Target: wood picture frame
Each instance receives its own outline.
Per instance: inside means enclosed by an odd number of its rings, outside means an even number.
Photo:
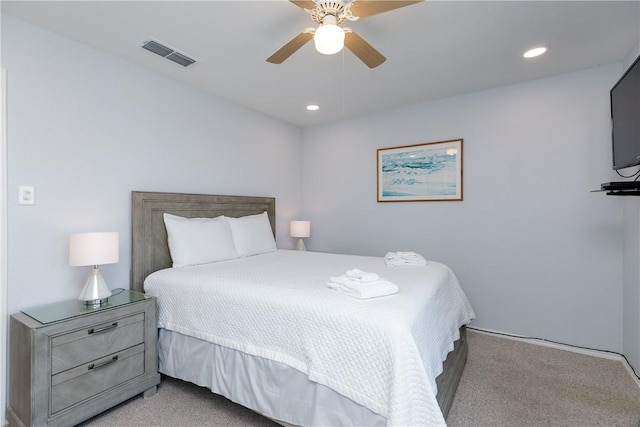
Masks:
[[[449,201],[463,201],[463,138],[443,141],[377,149],[377,202]]]

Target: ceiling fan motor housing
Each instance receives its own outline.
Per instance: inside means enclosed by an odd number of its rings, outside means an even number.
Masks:
[[[334,1],[319,1],[313,9],[309,11],[314,22],[318,24],[322,24],[324,19],[327,15],[335,16],[338,26],[346,20],[355,20],[359,18],[354,17],[350,10],[352,2]]]

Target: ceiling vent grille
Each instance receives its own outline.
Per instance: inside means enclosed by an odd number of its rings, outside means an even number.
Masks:
[[[184,67],[187,67],[197,62],[195,59],[191,58],[184,54],[179,52],[174,49],[167,46],[155,40],[150,39],[143,42],[141,46],[142,48],[160,56],[164,58],[180,65]]]

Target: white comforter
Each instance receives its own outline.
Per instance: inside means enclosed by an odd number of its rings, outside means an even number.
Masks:
[[[145,292],[158,297],[160,327],[286,364],[306,374],[310,380],[327,386],[388,419],[388,425],[444,425],[444,420],[436,399],[436,377],[442,372],[442,362],[458,337],[459,326],[471,322],[474,314],[454,274],[446,265],[431,261],[420,267],[386,267],[383,258],[279,250],[268,254],[198,266],[161,270],[150,275],[145,281]],[[374,273],[400,286],[399,294],[366,300],[359,300],[327,288],[327,279],[354,268]]]

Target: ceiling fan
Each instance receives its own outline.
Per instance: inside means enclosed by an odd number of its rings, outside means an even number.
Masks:
[[[345,46],[370,68],[375,68],[384,62],[386,58],[350,28],[340,26],[345,20],[352,21],[383,13],[420,2],[424,0],[413,1],[391,0],[336,0],[332,1],[318,0],[306,0],[300,1],[290,0],[290,2],[303,9],[310,14],[313,21],[318,24],[317,28],[308,28],[296,36],[266,60],[271,63],[280,64],[313,38],[316,48],[320,53],[329,54],[337,53]]]

